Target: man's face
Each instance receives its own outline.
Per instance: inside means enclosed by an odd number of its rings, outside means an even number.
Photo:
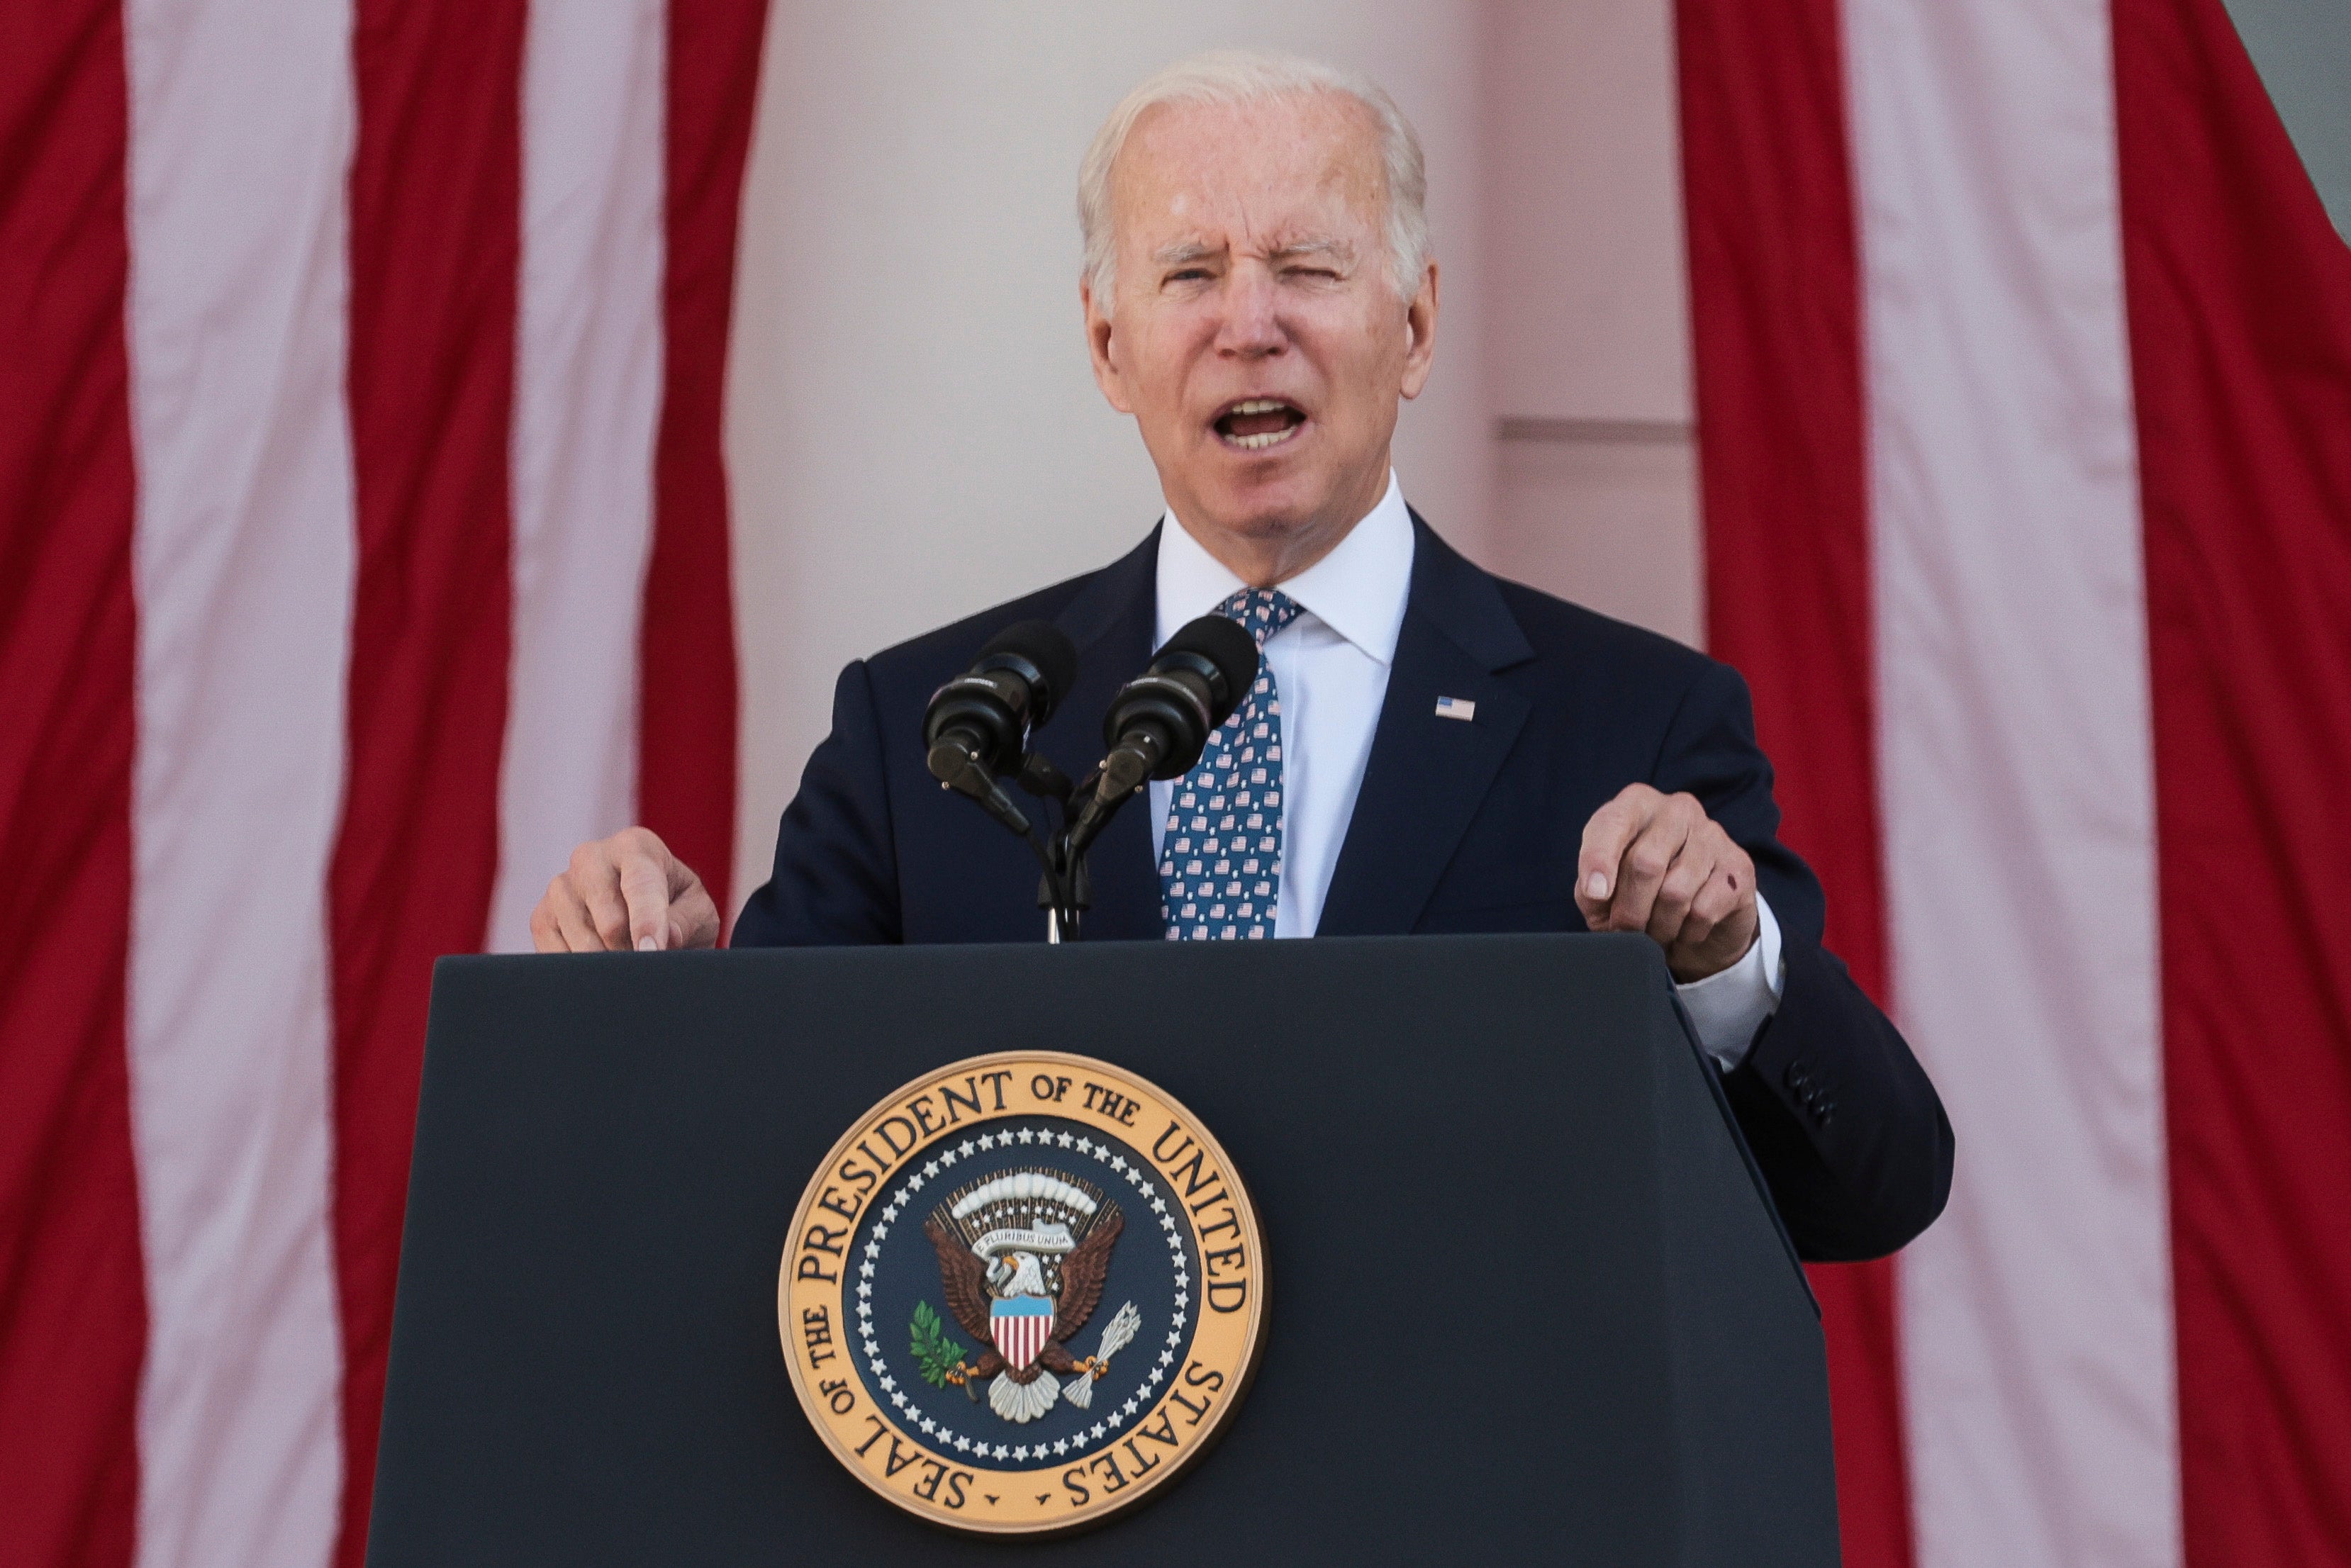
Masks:
[[[1384,183],[1375,116],[1350,96],[1323,92],[1245,105],[1158,105],[1137,121],[1113,172],[1116,299],[1085,299],[1096,378],[1113,406],[1134,415],[1173,508],[1217,554],[1218,535],[1287,575],[1320,558],[1378,500],[1384,487],[1399,399],[1417,395],[1428,374],[1437,310],[1436,267],[1428,267],[1412,302],[1397,298],[1384,235]]]

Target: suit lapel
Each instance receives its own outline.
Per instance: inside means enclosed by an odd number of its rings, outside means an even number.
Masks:
[[[1415,514],[1416,543],[1410,595],[1366,769],[1320,921],[1320,936],[1410,933],[1518,736],[1531,708],[1527,700],[1498,675],[1534,654],[1492,580],[1443,543]],[[1470,720],[1438,716],[1437,704],[1442,697],[1476,704]]]
[[[1055,619],[1080,653],[1080,673],[1072,692],[1038,738],[1041,747],[1075,778],[1102,755],[1102,719],[1118,688],[1144,670],[1155,647],[1158,528],[1134,550],[1094,576]],[[1158,939],[1163,936],[1158,875],[1152,856],[1147,795],[1128,801],[1092,846],[1088,858],[1094,899],[1083,930],[1087,939]]]

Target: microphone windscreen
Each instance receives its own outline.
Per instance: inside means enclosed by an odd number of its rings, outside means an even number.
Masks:
[[[1199,617],[1182,627],[1155,656],[1154,664],[1170,653],[1187,653],[1205,658],[1220,673],[1224,689],[1211,713],[1211,727],[1221,725],[1243,700],[1256,678],[1260,651],[1253,635],[1238,622],[1218,614]]]
[[[1078,654],[1069,637],[1054,625],[1040,619],[1014,623],[998,633],[981,651],[980,659],[1001,653],[1012,653],[1025,660],[1041,674],[1045,689],[1039,693],[1030,723],[1041,726],[1071,691],[1078,672]]]

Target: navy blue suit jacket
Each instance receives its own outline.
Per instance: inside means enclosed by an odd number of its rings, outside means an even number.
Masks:
[[[1693,794],[1751,855],[1783,935],[1783,999],[1724,1087],[1800,1252],[1811,1259],[1865,1259],[1898,1249],[1938,1216],[1949,1193],[1952,1137],[1938,1097],[1902,1038],[1821,944],[1824,899],[1808,866],[1777,841],[1771,768],[1754,737],[1747,688],[1734,670],[1678,644],[1480,570],[1446,545],[1417,517],[1410,595],[1369,760],[1321,918],[1321,935],[1583,931],[1572,892],[1584,823],[1631,781]],[[772,880],[752,895],[737,920],[735,946],[1037,941],[1041,933],[1029,848],[927,774],[919,730],[927,701],[999,628],[1025,619],[1054,621],[1081,651],[1081,675],[1036,744],[1074,776],[1102,752],[1099,726],[1114,688],[1146,664],[1155,632],[1156,532],[1120,561],[850,665],[839,678],[831,736],[810,756],[800,790],[781,819]],[[1147,812],[1130,807],[1094,846],[1089,940],[1163,937]],[[1473,723],[1436,717],[1439,695],[1475,701]]]

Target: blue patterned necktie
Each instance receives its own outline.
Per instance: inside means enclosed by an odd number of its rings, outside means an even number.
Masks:
[[[1301,613],[1301,608],[1279,591],[1244,587],[1217,606],[1215,612],[1238,622],[1254,635],[1259,649],[1257,677],[1243,704],[1210,737],[1198,764],[1175,784],[1165,830],[1160,867],[1163,924],[1168,940],[1267,939],[1273,936],[1281,870],[1283,801],[1280,705],[1263,643]]]

